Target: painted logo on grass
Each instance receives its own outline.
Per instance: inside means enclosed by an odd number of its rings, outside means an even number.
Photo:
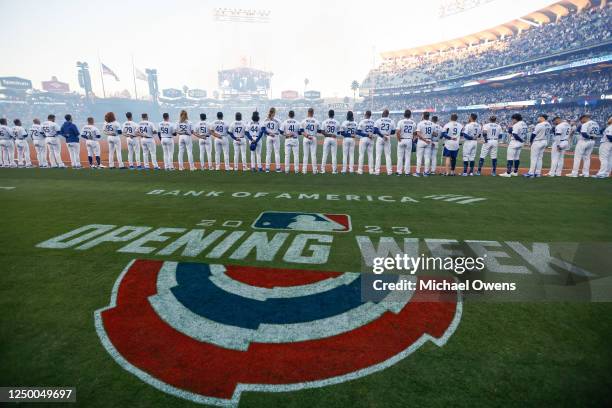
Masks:
[[[347,232],[351,231],[351,223],[350,216],[345,214],[327,214],[321,213],[289,212],[267,211],[260,214],[253,224],[253,228],[257,229],[278,230],[304,231],[311,232],[321,231],[336,232]]]
[[[95,312],[96,330],[105,348],[122,367],[162,391],[196,402],[219,405],[237,405],[243,391],[278,392],[326,386],[358,378],[391,366],[407,356],[429,340],[442,347],[456,328],[461,314],[460,294],[455,293],[451,301],[437,302],[425,301],[421,292],[381,292],[379,297],[366,302],[361,297],[361,274],[249,267],[229,265],[138,260],[130,263],[115,283],[109,306]]]

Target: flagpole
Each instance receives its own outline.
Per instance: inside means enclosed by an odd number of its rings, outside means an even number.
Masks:
[[[104,76],[102,68],[102,65],[99,53],[98,52],[99,65],[101,78],[103,94],[103,97],[106,98],[104,80],[103,78]]]
[[[132,53],[132,67],[133,81],[134,85],[135,99],[138,99],[137,88],[135,74],[134,56]]]

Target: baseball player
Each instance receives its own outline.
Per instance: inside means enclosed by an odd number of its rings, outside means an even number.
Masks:
[[[121,143],[121,133],[122,135],[121,125],[117,122],[113,112],[109,112],[105,114],[105,122],[103,126],[103,132],[107,138],[109,153],[108,167],[111,169],[115,169],[114,161],[115,155],[117,159],[118,168],[124,168],[124,164],[122,160]]]
[[[100,154],[100,142],[101,134],[98,128],[94,124],[94,117],[87,117],[87,125],[83,127],[81,133],[81,137],[86,140],[86,146],[89,164],[91,168],[105,168],[101,163]],[[95,164],[93,162],[95,156]]]
[[[132,113],[127,111],[126,116],[127,121],[123,125],[121,130],[123,135],[125,135],[127,144],[128,152],[127,156],[128,164],[128,169],[141,169],[140,154],[140,138],[136,135],[138,124],[132,121]]]
[[[317,153],[317,135],[320,130],[320,124],[314,117],[314,109],[309,107],[307,114],[307,118],[302,121],[300,128],[300,132],[303,136],[303,157],[302,172],[306,174],[310,155],[312,166],[312,173],[317,175],[317,161],[316,157]]]
[[[522,119],[522,114],[516,113],[511,116],[512,121],[512,125],[508,130],[511,139],[507,148],[507,171],[499,176],[505,177],[518,176],[518,170],[520,163],[520,155],[522,147],[527,137],[528,131],[528,126]],[[511,170],[514,166],[514,171]]]
[[[324,137],[323,151],[322,153],[321,172],[323,175],[326,171],[327,154],[331,154],[332,168],[332,173],[337,175],[337,137],[340,132],[340,125],[338,121],[334,119],[335,113],[331,108],[328,112],[328,118],[321,123],[320,133],[322,133]]]
[[[581,160],[583,164],[582,173],[583,177],[589,177],[591,155],[595,142],[595,138],[597,138],[600,132],[598,124],[592,120],[590,114],[583,114],[580,118],[581,124],[578,129],[580,136],[575,148],[574,155],[574,159],[572,172],[566,176],[571,177],[578,177]]]
[[[44,136],[42,131],[42,127],[38,118],[35,118],[32,125],[29,130],[29,133],[32,139],[33,143],[35,149],[39,168],[48,168],[47,157],[47,149]]]
[[[354,115],[352,111],[348,111],[347,114],[346,119],[341,126],[341,134],[343,137],[342,145],[343,155],[342,173],[345,174],[348,170],[349,174],[354,172],[354,163],[355,141],[356,134],[358,126],[354,119]]]
[[[184,168],[184,163],[183,159],[185,151],[187,152],[187,157],[189,165],[190,171],[194,171],[195,169],[193,154],[193,144],[192,139],[193,127],[192,123],[188,119],[188,115],[185,110],[181,110],[180,115],[179,122],[176,126],[176,132],[178,135],[178,142],[179,146],[178,153],[178,167],[181,172]]]
[[[160,140],[162,147],[164,163],[164,169],[168,171],[174,171],[174,162],[173,158],[174,154],[174,136],[176,136],[176,124],[169,122],[169,113],[165,113],[161,116],[163,117],[163,121],[159,123],[159,133]]]
[[[247,164],[246,151],[247,141],[245,137],[246,125],[242,121],[242,114],[239,112],[235,114],[235,121],[231,123],[228,129],[228,135],[233,139],[234,151],[234,170],[238,171],[239,167],[240,157],[242,158],[242,170],[245,171],[247,170]]]
[[[13,127],[13,131],[17,153],[17,159],[18,167],[24,167],[28,168],[32,167],[30,155],[30,147],[28,141],[27,142],[28,133],[22,126],[20,119],[15,119],[13,122],[15,126]]]
[[[195,127],[194,131],[194,135],[198,138],[199,149],[201,170],[205,170],[205,157],[207,157],[208,161],[207,167],[208,171],[213,169],[212,149],[212,143],[209,129],[209,125],[206,121],[207,117],[205,113],[200,113],[200,120]]]
[[[458,115],[454,112],[450,117],[450,121],[443,127],[442,136],[445,140],[443,154],[444,159],[445,157],[445,171],[444,176],[455,176],[456,163],[459,147],[459,142],[463,127],[458,121]]]
[[[612,116],[608,118],[607,125],[602,140],[599,147],[599,151],[600,169],[594,177],[599,178],[608,178],[612,169]]]
[[[258,171],[262,172],[263,171],[261,155],[262,148],[262,144],[260,140],[263,136],[263,130],[259,123],[260,119],[259,114],[256,110],[252,114],[251,120],[245,133],[246,136],[250,143],[249,148],[251,152],[251,169],[253,172]]]
[[[14,144],[14,135],[12,130],[7,124],[7,118],[0,118],[0,161],[3,167],[17,167],[14,158],[14,153],[15,149]]]
[[[557,116],[553,120],[554,126],[555,124],[553,142],[551,148],[551,167],[549,171],[546,175],[550,177],[561,176],[564,164],[564,152],[569,149],[569,140],[572,130],[572,126],[566,121]]]
[[[431,149],[432,140],[434,129],[434,124],[430,120],[430,112],[423,112],[421,121],[417,124],[416,131],[417,136],[416,157],[416,168],[414,176],[419,177],[422,163],[423,165],[423,176],[428,176],[430,167],[431,155],[430,149]]]
[[[477,140],[482,133],[481,125],[477,121],[477,115],[471,112],[468,122],[463,129],[462,137],[464,137],[463,150],[463,161],[464,167],[462,176],[473,176],[477,146]],[[469,173],[467,172],[468,168],[468,163],[470,168]]]
[[[360,138],[359,145],[358,174],[363,174],[363,165],[365,160],[365,156],[367,153],[368,161],[369,174],[374,174],[374,162],[373,158],[374,142],[374,126],[375,122],[371,118],[371,110],[366,110],[364,117],[358,125],[357,134]]]
[[[432,141],[430,147],[430,153],[431,157],[430,162],[430,170],[429,174],[435,175],[437,169],[438,147],[438,143],[440,139],[442,132],[442,127],[438,124],[439,119],[438,116],[433,115],[431,119],[434,129],[432,136]]]
[[[299,135],[300,125],[295,118],[295,114],[293,110],[290,110],[288,114],[289,117],[282,123],[280,129],[285,138],[285,172],[287,175],[290,171],[290,162],[291,154],[293,154],[294,170],[295,175],[299,173]]]
[[[66,168],[61,158],[61,141],[58,136],[61,135],[61,128],[55,121],[55,115],[50,114],[47,121],[43,122],[42,127],[42,131],[45,138],[45,142],[49,156],[49,163],[52,168]]]
[[[384,150],[386,169],[388,176],[393,174],[391,155],[391,148],[390,135],[395,133],[395,125],[392,119],[389,118],[389,110],[385,109],[382,114],[382,117],[377,120],[374,125],[374,134],[379,136],[376,141],[376,154],[375,175],[380,175],[381,157]]]
[[[72,122],[72,118],[70,114],[65,114],[65,121],[61,128],[60,133],[64,136],[69,154],[72,169],[77,169],[81,168],[80,159],[80,133],[76,125]]]
[[[277,173],[282,171],[280,164],[280,139],[279,135],[280,129],[280,122],[275,117],[276,110],[273,106],[269,111],[267,119],[263,122],[262,127],[266,136],[266,172],[270,172],[270,162],[272,150],[274,150],[275,162],[276,166],[275,167]]]
[[[149,169],[149,156],[150,154],[152,167],[156,170],[159,170],[159,166],[156,157],[156,146],[154,137],[158,132],[154,124],[149,121],[147,112],[141,115],[142,120],[139,122],[136,135],[141,137],[142,150],[143,154],[143,169]]]
[[[484,139],[484,143],[482,147],[478,167],[477,175],[480,176],[486,157],[490,155],[492,164],[492,169],[491,176],[496,176],[498,146],[498,145],[502,132],[502,128],[497,122],[496,116],[491,116],[488,123],[483,126],[482,132]]]
[[[412,112],[407,108],[404,113],[404,119],[402,119],[397,123],[396,136],[398,141],[397,152],[397,175],[400,176],[404,173],[408,176],[410,175],[411,165],[411,160],[413,139],[416,135],[417,125],[411,118]]]
[[[215,162],[216,163],[215,170],[220,170],[221,168],[220,160],[221,160],[220,154],[223,150],[224,166],[225,171],[232,170],[232,168],[229,163],[229,142],[227,138],[227,131],[228,127],[226,123],[223,119],[223,112],[217,112],[217,119],[210,125],[210,132],[214,138]]]
[[[538,116],[538,122],[534,129],[530,139],[531,148],[530,155],[530,167],[528,173],[524,174],[525,177],[541,177],[542,162],[544,151],[547,146],[552,127],[548,121],[548,117],[545,113]]]

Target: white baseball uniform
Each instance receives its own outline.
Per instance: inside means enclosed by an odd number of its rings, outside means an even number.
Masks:
[[[336,119],[328,118],[321,123],[321,132],[323,133],[324,137],[321,166],[321,173],[325,174],[328,153],[331,155],[332,169],[333,174],[337,173],[337,137],[340,132],[340,124]]]
[[[156,145],[154,137],[157,133],[157,130],[154,124],[147,120],[143,120],[138,125],[138,132],[141,136],[141,141],[143,156],[143,168],[148,169],[149,167],[149,156],[150,154],[152,166],[156,169],[159,169],[159,165],[156,159]]]
[[[417,129],[415,121],[409,118],[400,120],[397,124],[397,131],[398,129],[400,138],[398,142],[397,151],[397,173],[400,174],[404,173],[409,176],[411,169],[411,162],[413,138]]]
[[[551,167],[548,175],[555,176],[561,176],[564,165],[564,152],[569,149],[569,141],[572,130],[572,126],[565,120],[555,126],[553,141],[551,148]]]
[[[354,170],[355,139],[357,136],[357,130],[358,126],[355,121],[351,121],[345,120],[341,126],[341,134],[343,135],[342,148],[343,154],[342,169],[342,173],[348,172],[353,174]]]
[[[295,174],[299,172],[299,136],[300,124],[294,118],[289,118],[282,123],[280,129],[285,138],[285,172],[289,174],[290,168],[290,163],[291,155],[293,155],[294,169]]]
[[[125,135],[127,144],[128,151],[127,158],[129,167],[132,168],[135,166],[140,168],[141,164],[140,157],[140,138],[136,134],[138,124],[132,121],[125,121],[122,127],[122,134]]]
[[[262,126],[265,130],[266,140],[266,170],[269,171],[270,169],[270,165],[272,150],[274,150],[275,164],[275,171],[281,171],[280,158],[280,126],[281,124],[279,120],[275,118],[271,119],[267,118],[263,123]]]
[[[174,137],[176,134],[176,126],[174,123],[165,121],[158,123],[160,139],[162,147],[164,163],[164,168],[167,170],[174,170]]]
[[[600,168],[597,174],[597,177],[609,177],[612,170],[612,125],[608,125],[604,132],[602,140],[599,147],[599,152]]]
[[[178,164],[179,170],[184,170],[184,159],[185,150],[187,154],[187,158],[190,170],[195,170],[195,166],[193,156],[193,143],[192,139],[193,127],[192,123],[189,121],[184,122],[180,122],[176,124],[176,132],[178,135]]]
[[[478,137],[482,134],[482,128],[480,124],[476,122],[469,122],[464,126],[463,131],[464,138],[463,149],[463,157],[464,165],[466,161],[467,162],[472,162],[475,160],[477,149],[477,141]]]
[[[313,175],[317,173],[317,135],[320,129],[320,124],[315,118],[308,117],[302,121],[300,129],[303,136],[303,155],[302,172],[306,174],[310,154]]]
[[[512,131],[511,140],[508,145],[507,152],[507,161],[513,161],[520,160],[520,156],[521,150],[526,139],[528,134],[528,128],[525,122],[521,120],[512,126]]]
[[[485,142],[482,147],[480,157],[482,159],[486,159],[487,156],[489,156],[493,159],[497,159],[499,138],[500,138],[502,133],[502,129],[500,125],[496,123],[490,122],[483,125],[482,132],[485,139]]]
[[[395,133],[395,125],[393,120],[388,117],[382,117],[377,120],[374,125],[374,128],[378,130],[380,134],[377,134],[376,145],[376,156],[375,173],[376,175],[380,174],[381,162],[381,157],[384,151],[386,169],[388,176],[393,174],[391,155],[391,146],[390,135]]]
[[[42,127],[43,134],[45,135],[45,141],[47,148],[49,156],[49,162],[50,166],[54,168],[58,167],[63,168],[65,166],[61,158],[61,141],[59,137],[59,134],[61,130],[60,126],[56,123],[50,120],[43,122]]]
[[[416,168],[415,173],[420,174],[421,165],[423,164],[423,170],[424,174],[429,174],[431,163],[431,154],[430,150],[434,131],[434,123],[429,120],[422,120],[417,125],[416,130],[419,137],[417,142],[416,151]]]
[[[232,169],[229,163],[229,143],[227,133],[228,126],[224,120],[218,119],[211,123],[210,128],[211,133],[214,131],[216,135],[214,138],[215,162],[215,169],[220,171],[221,167],[221,151],[223,151],[224,167],[226,171]]]
[[[199,121],[195,127],[194,132],[195,136],[198,137],[199,150],[200,162],[202,171],[205,169],[206,157],[208,160],[208,169],[211,170],[213,169],[212,143],[210,134],[209,129],[209,124],[205,121]]]
[[[263,169],[261,156],[262,148],[262,143],[260,139],[256,145],[255,149],[251,151],[251,170],[259,169],[260,171]],[[259,122],[251,121],[248,126],[248,137],[249,135],[252,143],[256,142],[260,132],[261,128]]]
[[[589,120],[580,127],[580,132],[579,139],[575,147],[573,167],[571,175],[574,176],[578,176],[580,168],[580,162],[583,161],[582,175],[585,177],[589,177],[590,171],[590,161],[595,142],[595,138],[599,137],[599,126],[594,120]]]
[[[363,174],[363,165],[365,160],[365,156],[367,153],[369,174],[374,174],[375,165],[374,164],[374,137],[377,136],[373,134],[375,122],[371,119],[364,119],[359,122],[358,129],[359,137],[360,135],[359,143],[358,174]]]
[[[245,135],[246,129],[246,124],[242,121],[235,121],[229,126],[228,133],[232,133],[234,137],[233,141],[234,151],[234,170],[238,171],[239,167],[240,158],[242,158],[242,167],[243,171],[247,171],[247,156],[246,158],[247,140]]]
[[[9,127],[5,125],[0,125],[0,162],[2,163],[2,167],[16,167],[14,155],[15,155],[14,136],[13,130]]]
[[[17,153],[17,162],[19,166],[31,167],[30,147],[28,141],[27,142],[28,132],[21,126],[14,126],[13,131]]]
[[[32,138],[33,143],[36,153],[38,164],[38,166],[43,168],[48,166],[47,157],[47,149],[44,136],[42,130],[42,126],[39,124],[32,124],[29,130],[30,137]]]
[[[103,126],[103,133],[107,136],[107,140],[109,152],[109,159],[108,164],[110,169],[115,167],[114,159],[116,156],[118,167],[123,169],[124,165],[122,158],[121,141],[121,132],[122,134],[121,125],[116,121],[109,123],[105,122]]]
[[[537,124],[533,131],[534,137],[531,144],[530,155],[530,167],[528,173],[529,174],[540,176],[541,174],[544,151],[547,146],[552,127],[548,121],[544,121]]]
[[[90,159],[90,163],[94,163],[93,162],[92,158],[100,156],[100,145],[99,141],[101,137],[100,131],[96,126],[92,125],[85,125],[81,130],[81,137],[86,140],[86,146],[87,154]]]
[[[442,132],[442,127],[437,123],[433,123],[434,131],[432,137],[432,142],[429,149],[430,157],[430,173],[436,174],[438,155],[438,143],[440,139]]]

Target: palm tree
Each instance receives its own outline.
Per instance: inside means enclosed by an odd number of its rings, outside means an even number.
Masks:
[[[351,89],[353,90],[354,96],[354,101],[352,102],[355,102],[356,96],[356,91],[359,89],[360,85],[358,81],[357,80],[353,80],[351,84]]]
[[[307,78],[305,78],[304,81],[304,92],[305,92],[309,83],[309,79]]]

